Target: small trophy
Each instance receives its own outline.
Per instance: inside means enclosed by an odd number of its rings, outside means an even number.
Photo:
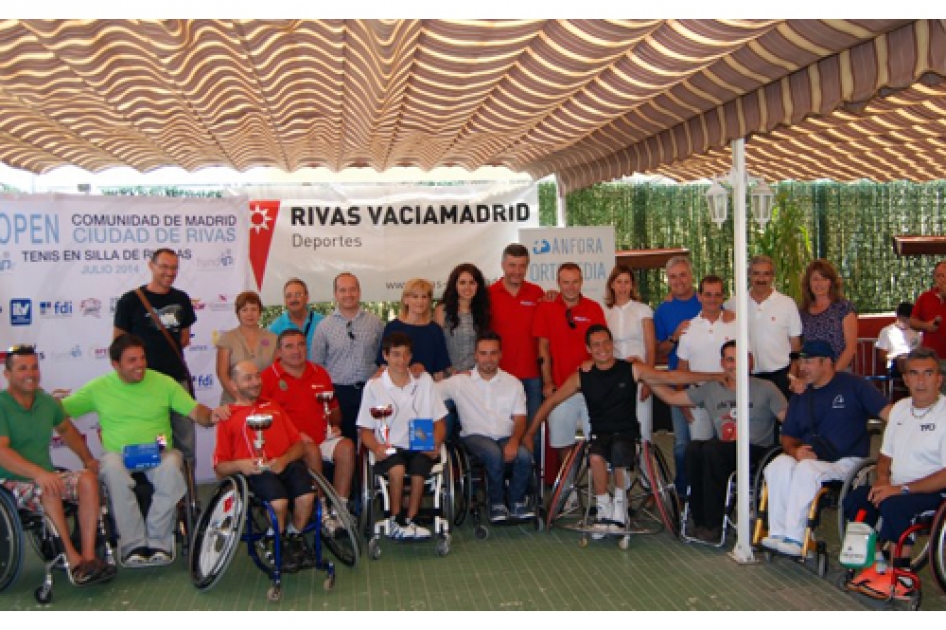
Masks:
[[[333,437],[331,424],[329,419],[330,413],[330,403],[334,396],[333,391],[317,391],[315,394],[316,399],[323,404],[325,421],[326,421],[325,439],[328,440]]]
[[[380,432],[383,444],[385,445],[385,453],[392,456],[397,450],[390,444],[389,437],[390,428],[386,419],[393,414],[393,407],[390,403],[386,405],[378,405],[370,407],[370,412],[373,418],[381,420]]]
[[[269,466],[265,462],[264,443],[263,433],[266,429],[270,428],[273,422],[273,417],[269,414],[253,414],[246,417],[246,425],[251,429],[255,431],[256,435],[253,444],[256,461],[256,465],[263,471],[269,470]]]

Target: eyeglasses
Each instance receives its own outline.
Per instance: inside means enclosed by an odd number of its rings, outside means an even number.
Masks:
[[[353,321],[348,321],[346,325],[347,334],[348,336],[351,340],[355,340],[355,334],[354,334],[352,329],[353,325]]]
[[[575,329],[577,325],[574,318],[571,308],[567,308],[565,312],[567,323],[570,328]]]
[[[302,292],[296,292],[294,293],[288,293],[284,294],[285,299],[300,298],[306,297],[306,293]]]
[[[18,344],[8,348],[6,353],[21,356],[36,355],[36,344]]]

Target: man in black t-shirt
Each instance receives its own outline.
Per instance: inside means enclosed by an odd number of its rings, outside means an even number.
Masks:
[[[183,351],[190,343],[190,327],[197,321],[195,312],[188,294],[172,287],[176,279],[179,267],[179,259],[176,253],[169,249],[163,248],[155,251],[148,264],[152,274],[152,281],[140,288],[167,330],[175,347],[171,345],[159,326],[154,322],[147,308],[135,290],[126,293],[118,300],[114,320],[113,338],[129,332],[144,340],[148,368],[162,373],[176,380],[188,391],[193,391],[183,359]],[[171,417],[173,443],[188,461],[193,462],[195,457],[194,423],[188,418],[172,412]]]
[[[590,463],[597,508],[594,538],[600,538],[605,533],[616,533],[623,531],[627,516],[626,492],[630,484],[628,469],[633,467],[640,428],[636,415],[637,383],[646,376],[648,384],[661,385],[682,385],[711,380],[721,380],[722,374],[658,371],[639,361],[629,362],[614,358],[612,334],[606,326],[596,324],[589,327],[585,336],[587,348],[592,358],[590,364],[575,372],[542,404],[523,439],[528,445],[553,409],[560,403],[580,391],[585,397],[589,413],[592,434],[589,445]],[[608,491],[607,463],[612,465],[615,475],[615,488],[623,488],[625,492],[617,492],[613,502]]]

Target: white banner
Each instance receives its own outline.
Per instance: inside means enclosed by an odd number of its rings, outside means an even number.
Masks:
[[[523,230],[520,235],[521,241],[530,251],[530,265],[527,279],[546,289],[557,289],[557,270],[562,263],[574,262],[582,269],[583,281],[583,296],[596,300],[603,305],[607,278],[615,264],[615,243],[613,226],[602,227],[541,228]]]
[[[501,276],[501,253],[507,244],[518,241],[520,228],[539,226],[538,192],[535,183],[495,183],[428,186],[417,184],[344,184],[247,190],[254,200],[250,202],[250,260],[264,304],[281,304],[284,282],[298,276],[308,283],[311,301],[333,301],[332,282],[337,274],[346,270],[359,276],[364,301],[399,301],[404,281],[419,276],[433,281],[435,297],[440,296],[450,271],[460,262],[476,263],[489,282]]]
[[[237,326],[233,305],[236,295],[248,287],[246,197],[215,199],[58,195],[0,196],[0,351],[20,342],[38,344],[44,389],[75,388],[112,369],[106,352],[112,338],[115,303],[121,294],[151,280],[147,260],[154,249],[167,247],[179,252],[180,270],[175,286],[191,295],[198,319],[192,330],[192,341],[186,353],[199,401],[212,407],[219,402],[220,389],[215,372],[215,333]],[[198,427],[198,480],[213,479],[210,457],[213,446],[214,431]],[[94,416],[78,419],[77,424],[97,456],[101,452]],[[61,444],[54,444],[54,462],[70,467],[77,462]]]

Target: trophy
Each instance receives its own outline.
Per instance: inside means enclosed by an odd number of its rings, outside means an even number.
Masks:
[[[370,412],[372,417],[381,421],[380,433],[382,441],[385,446],[385,452],[388,456],[394,454],[397,450],[390,444],[389,437],[390,428],[386,419],[393,414],[393,407],[390,403],[386,405],[378,405],[370,407]]]
[[[264,442],[263,433],[266,429],[270,428],[273,422],[273,417],[269,414],[252,414],[246,417],[246,426],[255,431],[256,436],[253,442],[254,452],[256,460],[256,465],[263,471],[269,470],[269,466],[265,463]]]
[[[323,404],[324,412],[324,417],[326,422],[325,439],[328,440],[333,437],[331,424],[329,419],[330,413],[330,403],[334,396],[334,391],[315,391],[315,398]]]

